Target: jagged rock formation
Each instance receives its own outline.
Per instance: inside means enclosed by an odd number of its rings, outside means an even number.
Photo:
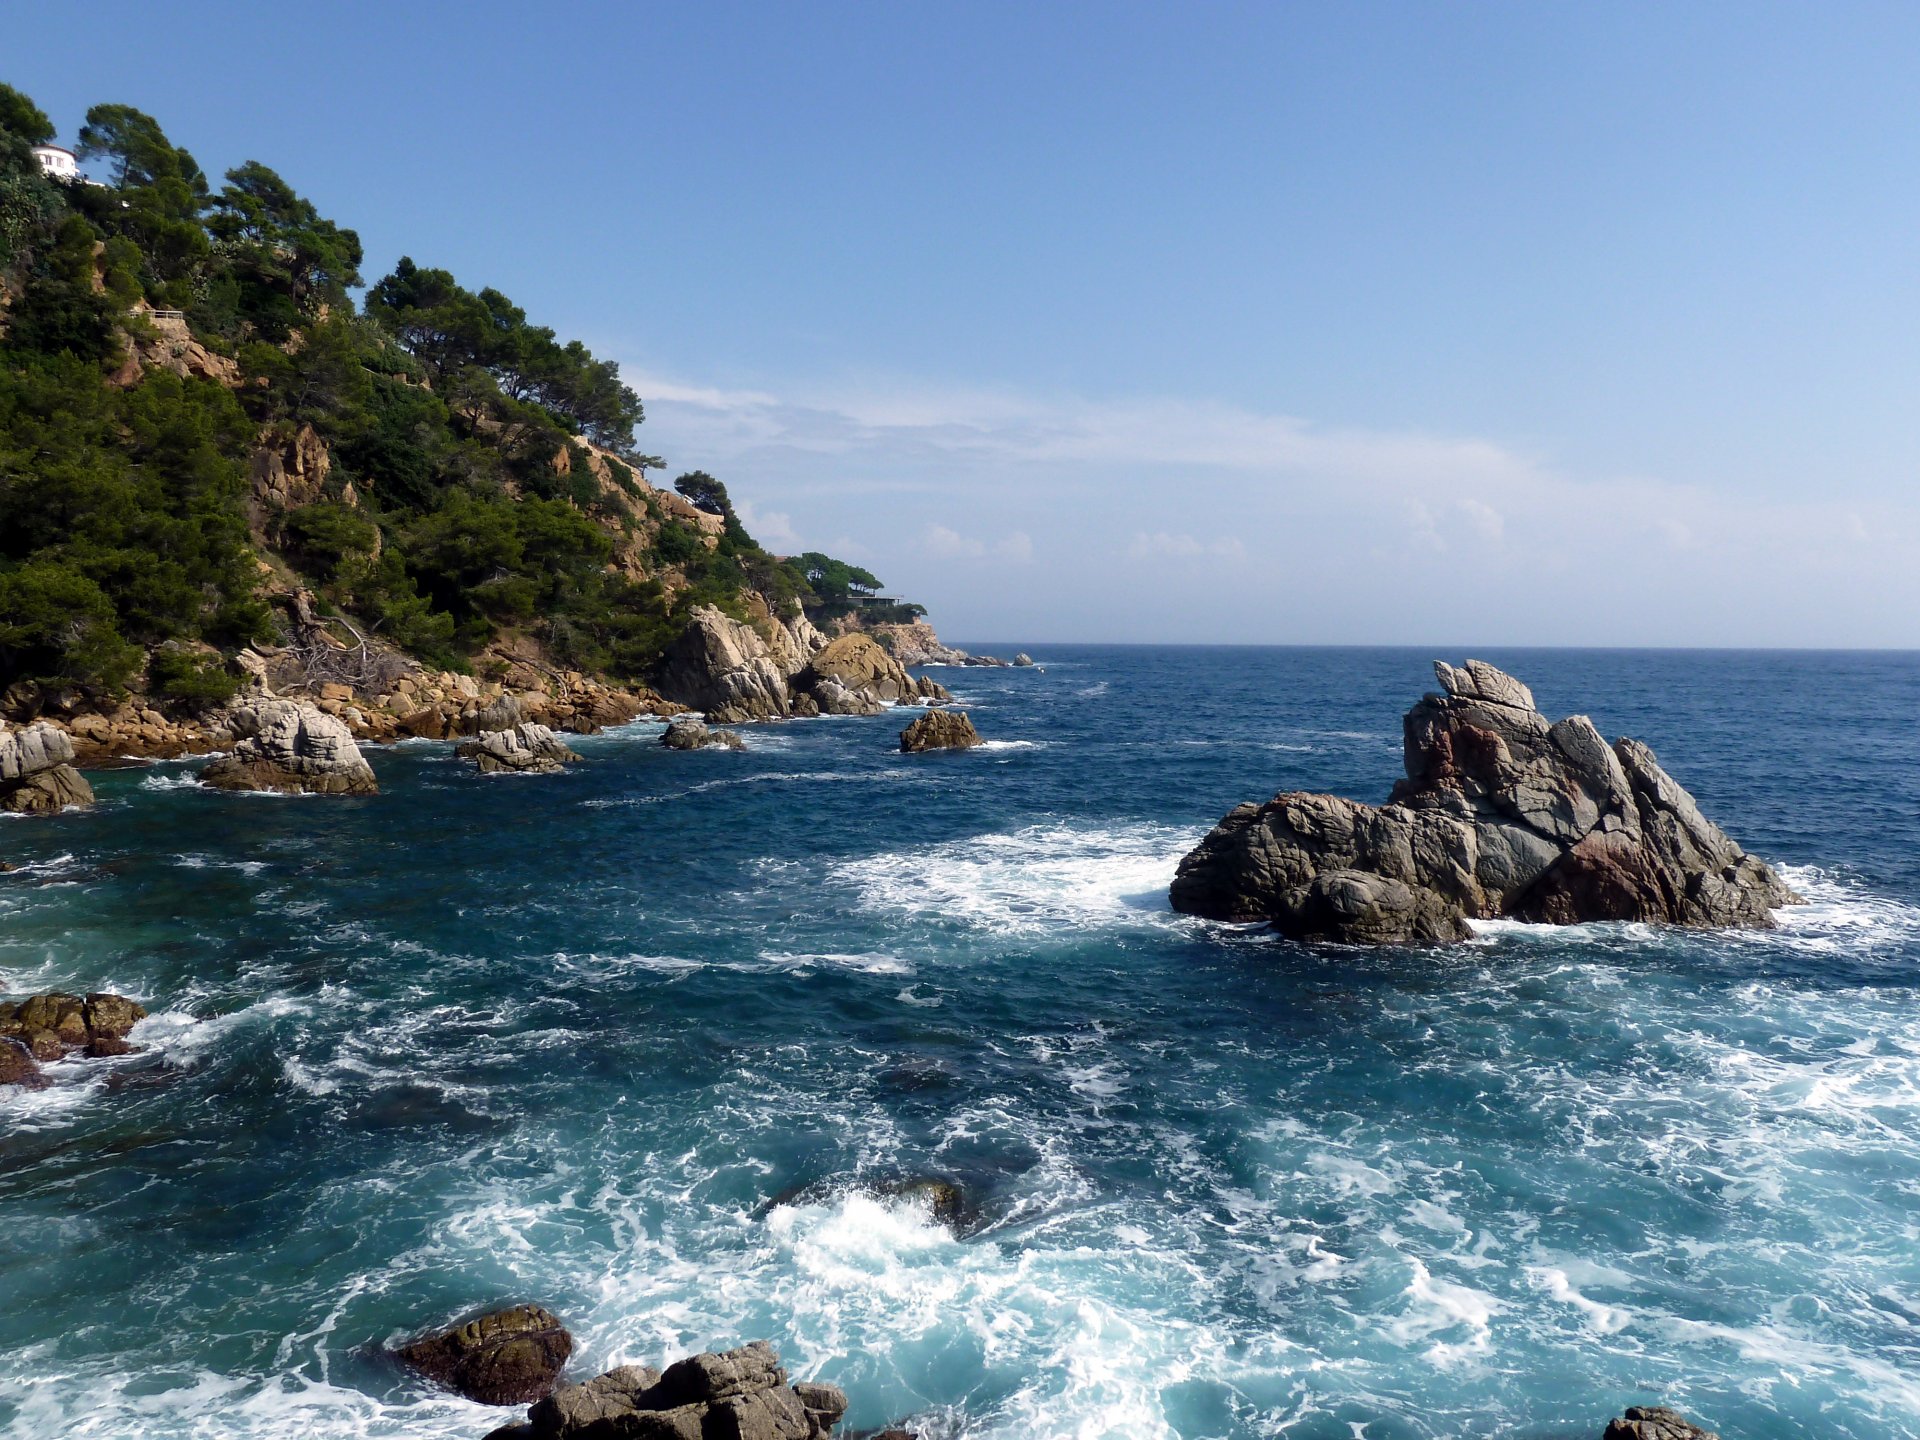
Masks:
[[[929,679],[918,679],[908,674],[903,665],[867,634],[852,632],[834,639],[816,654],[796,679],[796,686],[813,694],[825,712],[829,706],[822,690],[843,691],[869,702],[898,703],[929,699],[948,699],[947,691]]]
[[[1363,943],[1467,939],[1469,919],[1503,916],[1554,923],[1632,920],[1705,927],[1770,928],[1773,908],[1798,900],[1770,867],[1750,857],[1713,824],[1640,742],[1624,739],[1609,747],[1584,715],[1550,723],[1538,712],[1528,687],[1489,665],[1470,660],[1464,669],[1435,664],[1444,694],[1428,694],[1407,713],[1404,726],[1406,775],[1382,808],[1325,795],[1285,793],[1262,805],[1237,806],[1181,863],[1170,892],[1175,909],[1212,918],[1268,921],[1293,938]]]
[[[917,753],[936,749],[967,748],[979,745],[983,741],[966,712],[941,709],[930,709],[908,725],[901,735],[900,748],[904,753]]]
[[[506,729],[482,731],[477,738],[456,746],[456,756],[474,759],[482,774],[508,772],[531,773],[554,773],[563,769],[565,764],[582,758],[545,725],[522,721]]]
[[[527,1423],[493,1431],[486,1440],[721,1440],[827,1440],[847,1408],[847,1397],[836,1386],[790,1382],[776,1352],[763,1340],[727,1352],[698,1354],[675,1363],[663,1373],[644,1366],[623,1366],[580,1385],[564,1385],[531,1408]]]
[[[1721,1440],[1716,1432],[1710,1431],[1664,1406],[1640,1407],[1626,1408],[1623,1417],[1610,1421],[1601,1440]]]
[[[39,723],[19,729],[9,728],[0,720],[0,810],[39,814],[53,814],[67,807],[90,805],[95,797],[89,785],[73,766],[74,750],[69,736],[49,724]]]
[[[513,1405],[539,1401],[551,1393],[573,1348],[572,1336],[552,1313],[539,1305],[523,1304],[482,1315],[399,1347],[395,1354],[426,1377],[482,1404]]]
[[[236,740],[232,754],[212,760],[200,773],[202,783],[221,789],[370,796],[378,791],[373,771],[361,755],[345,722],[310,705],[278,699],[240,705],[231,712],[227,723]]]
[[[77,1052],[96,1058],[131,1053],[135,1048],[125,1039],[135,1024],[149,1012],[134,1000],[101,991],[82,996],[50,991],[14,1003],[0,1002],[0,1086],[12,1084],[38,1089],[46,1083],[35,1062],[57,1060]]]
[[[723,729],[711,729],[703,722],[693,716],[678,716],[671,721],[662,737],[662,745],[670,749],[687,751],[710,747],[718,747],[736,750],[745,750],[745,743],[737,733]]]

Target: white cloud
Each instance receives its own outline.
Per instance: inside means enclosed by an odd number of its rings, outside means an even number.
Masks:
[[[980,559],[990,557],[1014,563],[1031,562],[1034,547],[1030,535],[1023,531],[1015,531],[991,542],[965,536],[947,526],[938,523],[927,525],[920,538],[920,548],[930,555],[945,559]]]
[[[783,511],[758,509],[750,500],[738,499],[735,503],[735,509],[743,525],[759,543],[778,553],[793,553],[806,548],[793,528],[790,515]]]
[[[1136,532],[1127,548],[1127,554],[1138,559],[1191,559],[1207,556],[1229,559],[1245,558],[1244,543],[1236,537],[1223,537],[1204,542],[1191,534],[1156,531],[1151,533]]]

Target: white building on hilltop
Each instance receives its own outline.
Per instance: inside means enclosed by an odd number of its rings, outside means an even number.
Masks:
[[[73,152],[54,144],[42,144],[31,147],[31,152],[38,161],[44,174],[51,179],[63,181],[72,181],[79,178],[76,158]]]

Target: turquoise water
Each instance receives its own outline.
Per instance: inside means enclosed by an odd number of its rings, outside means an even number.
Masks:
[[[931,1437],[1592,1437],[1623,1404],[1664,1397],[1736,1439],[1920,1435],[1920,656],[1494,652],[1550,709],[1644,738],[1725,826],[1813,898],[1771,936],[1500,926],[1455,951],[1325,952],[1170,914],[1163,895],[1178,855],[1235,801],[1300,787],[1382,798],[1399,769],[1399,714],[1431,682],[1427,652],[1029,647],[1046,671],[942,671],[994,745],[965,755],[898,756],[896,715],[753,728],[747,753],[666,753],[651,722],[577,742],[586,760],[559,778],[481,777],[433,742],[369,751],[385,793],[370,801],[224,796],[193,787],[186,763],[98,774],[94,813],[0,824],[0,854],[27,868],[0,880],[0,989],[109,988],[146,999],[145,1055],[57,1066],[53,1090],[0,1098],[0,1429],[15,1436],[480,1436],[506,1414],[428,1391],[379,1357],[379,1344],[480,1305],[529,1298],[560,1311],[578,1337],[577,1373],[765,1336],[804,1374],[846,1386],[856,1428],[914,1416]],[[982,1206],[964,1239],[834,1182],[920,1173],[960,1178]],[[765,1203],[812,1181],[805,1204]]]

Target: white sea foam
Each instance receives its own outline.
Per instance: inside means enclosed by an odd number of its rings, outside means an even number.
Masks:
[[[1169,826],[1144,824],[1107,828],[1040,826],[861,859],[837,866],[834,877],[853,886],[865,907],[928,920],[949,920],[1004,933],[1033,933],[1107,925],[1169,914],[1165,895],[1179,858],[1197,837],[1196,832]]]

